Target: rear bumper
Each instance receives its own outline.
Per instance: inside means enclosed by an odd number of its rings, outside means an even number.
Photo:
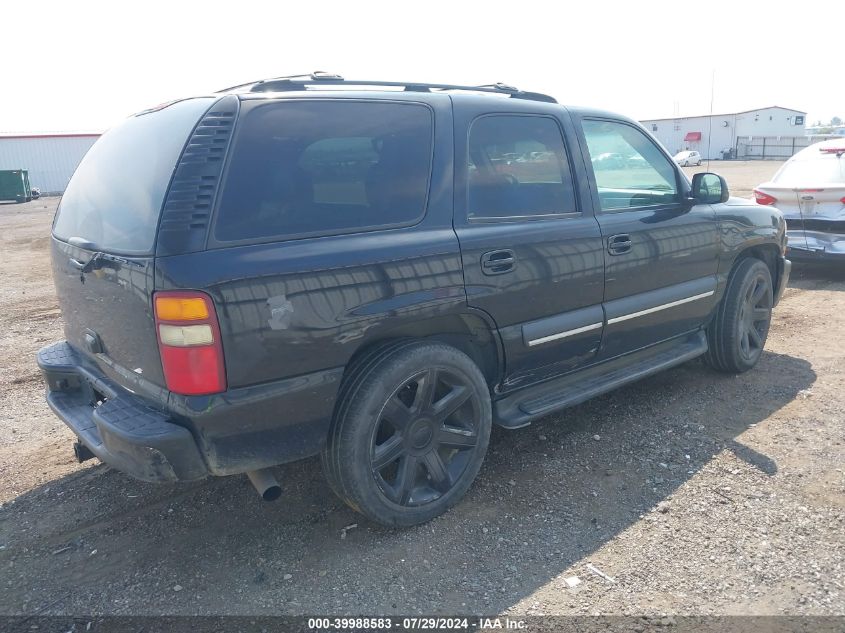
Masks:
[[[343,368],[336,368],[268,383],[233,389],[209,396],[182,396],[162,389],[156,394],[136,395],[141,389],[130,391],[63,340],[42,349],[37,359],[47,385],[47,401],[50,407],[100,460],[141,480],[157,482],[194,480],[210,475],[226,475],[242,473],[297,460],[317,454],[325,443]]]
[[[791,259],[797,261],[845,261],[845,234],[803,230],[789,230],[788,235],[788,254]]]
[[[186,481],[200,479],[209,474],[191,431],[171,421],[166,414],[149,406],[136,396],[113,383],[94,368],[86,365],[81,357],[65,341],[40,349],[37,359],[47,385],[47,403],[56,414],[101,461],[138,479],[153,482]]]

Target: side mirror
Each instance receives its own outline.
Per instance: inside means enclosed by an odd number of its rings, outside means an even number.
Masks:
[[[726,180],[720,175],[712,173],[697,173],[693,175],[692,184],[692,190],[691,194],[695,201],[700,204],[713,204],[722,203],[728,200],[730,194]]]

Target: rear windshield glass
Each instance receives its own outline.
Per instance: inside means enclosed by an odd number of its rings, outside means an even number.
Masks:
[[[823,154],[819,151],[819,156],[811,157],[801,157],[785,164],[774,178],[774,182],[791,185],[802,186],[817,184],[845,184],[845,155],[838,157],[834,154]]]
[[[308,101],[262,104],[242,114],[215,226],[215,238],[220,241],[265,240],[342,233],[415,223],[425,211],[432,153],[432,115],[428,107],[417,104],[347,101]]]
[[[87,153],[76,170],[62,198],[54,226],[55,237],[64,240],[76,237],[93,243],[98,250],[130,254],[146,254],[152,252],[158,220],[167,188],[183,147],[198,120],[211,104],[211,97],[181,101],[154,112],[130,117],[104,134]]]

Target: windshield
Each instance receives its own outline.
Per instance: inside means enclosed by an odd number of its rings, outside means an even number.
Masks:
[[[80,238],[93,244],[96,249],[125,254],[149,254],[153,248],[158,219],[169,182],[187,139],[199,118],[210,106],[212,98],[200,98],[181,101],[155,111],[130,117],[104,134],[87,153],[76,170],[62,198],[53,229],[54,235],[61,240]]]
[[[773,182],[790,185],[801,186],[811,184],[845,184],[845,156],[839,157],[835,154],[822,154],[820,151],[818,156],[803,157],[785,164],[775,176]]]

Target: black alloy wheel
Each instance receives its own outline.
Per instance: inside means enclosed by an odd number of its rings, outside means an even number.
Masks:
[[[389,398],[383,407],[373,433],[371,459],[373,475],[381,491],[389,501],[401,506],[417,506],[432,502],[450,491],[466,469],[478,444],[478,421],[481,406],[471,387],[459,376],[444,369],[434,367],[418,372],[403,383]]]

